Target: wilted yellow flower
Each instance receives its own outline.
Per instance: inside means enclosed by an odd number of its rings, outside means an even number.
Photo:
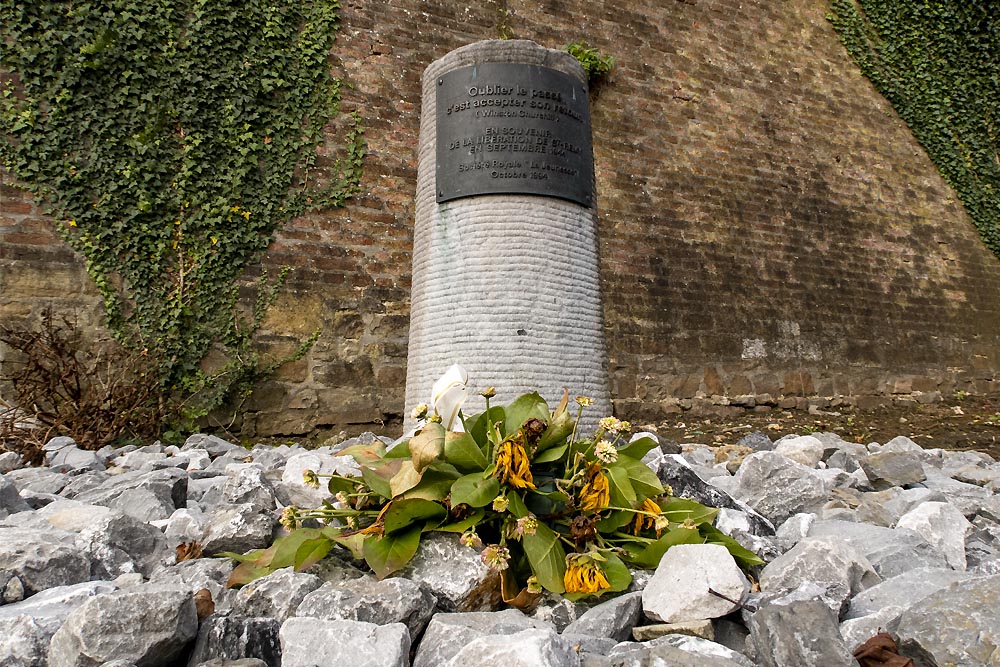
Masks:
[[[514,534],[517,539],[520,539],[524,534],[531,535],[537,534],[536,533],[539,523],[536,517],[532,514],[528,514],[528,515],[517,520],[515,527]]]
[[[421,403],[414,408],[411,413],[411,417],[415,420],[420,420],[426,418],[429,410],[429,406],[425,403]]]
[[[480,393],[485,398],[491,398],[495,397],[496,393],[495,387],[490,386]]]
[[[566,571],[564,575],[564,585],[566,593],[595,593],[612,588],[604,573],[593,558],[585,554],[569,554],[566,559]]]
[[[582,407],[586,407],[591,406],[593,402],[592,398],[585,396],[576,396],[575,401],[578,405]]]
[[[493,500],[492,505],[492,510],[499,512],[504,512],[508,509],[509,501],[506,495],[499,495]]]
[[[497,451],[496,469],[494,475],[501,483],[505,483],[515,488],[526,488],[535,489],[529,459],[522,442],[515,439],[507,439],[500,444]]]
[[[534,594],[540,594],[542,591],[542,587],[536,576],[532,574],[527,580],[526,588],[529,593]]]
[[[305,484],[311,488],[315,489],[319,488],[320,484],[318,476],[316,472],[310,469],[306,469],[303,473],[303,480]]]
[[[462,545],[467,547],[478,548],[482,547],[482,542],[475,530],[471,529],[461,534],[459,540]]]
[[[586,475],[586,481],[580,492],[578,508],[584,511],[599,510],[607,507],[610,500],[610,489],[608,479],[604,474],[599,463],[595,462],[589,466]]]
[[[656,517],[642,514],[636,514],[635,517],[633,532],[637,536],[646,528],[655,527],[656,521],[662,510],[655,502],[647,498],[643,502],[637,510],[650,513],[657,515]]]

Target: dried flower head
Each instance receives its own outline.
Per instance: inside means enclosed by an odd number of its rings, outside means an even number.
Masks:
[[[298,523],[297,508],[294,506],[288,506],[283,509],[279,522],[281,526],[290,531],[295,529]]]
[[[528,515],[517,520],[514,532],[516,538],[520,539],[524,535],[535,535],[539,524],[538,519],[532,514],[528,514]]]
[[[527,593],[534,594],[542,594],[542,587],[536,576],[533,575],[528,578],[526,585]]]
[[[435,413],[427,417],[427,421],[430,423],[442,423],[442,418],[439,414]]]
[[[585,396],[575,396],[575,402],[581,407],[587,407],[593,405],[593,399],[589,397]]]
[[[319,488],[320,484],[318,476],[316,472],[310,469],[303,470],[303,480],[305,484],[311,488],[315,489]]]
[[[425,403],[421,403],[412,410],[411,415],[414,420],[422,420],[426,418],[429,410],[429,406]]]
[[[350,500],[347,494],[340,490],[335,496],[336,500],[343,506],[346,507],[350,506]]]
[[[566,571],[564,575],[564,586],[567,593],[595,593],[612,588],[606,576],[595,560],[589,554],[569,554],[566,558]]]
[[[631,425],[629,422],[620,420],[612,416],[611,416],[600,419],[599,423],[599,427],[605,431],[618,435],[631,430]]]
[[[604,463],[609,464],[618,460],[618,452],[614,444],[607,440],[600,440],[595,446],[595,456]]]
[[[636,513],[634,523],[633,534],[638,536],[642,530],[656,526],[656,520],[661,514],[662,510],[659,505],[652,500],[648,498],[643,501],[638,510],[649,514]]]
[[[464,546],[474,548],[481,548],[483,543],[473,528],[462,533],[459,539],[460,543]]]
[[[610,488],[609,483],[598,462],[594,462],[588,468],[586,474],[586,480],[579,494],[578,508],[583,511],[598,511],[606,507],[610,500]]]
[[[496,468],[494,476],[498,478],[501,484],[508,484],[515,488],[521,489],[526,488],[535,489],[529,458],[524,448],[523,442],[514,437],[504,440],[497,449]]]
[[[492,398],[496,396],[496,390],[494,386],[490,386],[481,392],[481,396],[485,398]]]
[[[499,545],[493,544],[488,546],[481,552],[481,561],[491,569],[498,571],[504,570],[508,568],[510,557],[509,551],[506,547]]]
[[[492,510],[499,512],[504,512],[508,509],[509,501],[506,495],[501,494],[494,499],[492,503]]]

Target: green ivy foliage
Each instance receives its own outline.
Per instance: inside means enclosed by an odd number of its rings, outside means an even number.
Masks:
[[[339,25],[337,0],[276,3],[253,0],[0,0],[0,70],[7,74],[0,98],[0,153],[7,169],[43,202],[70,246],[84,255],[87,269],[105,299],[109,327],[121,342],[155,353],[164,390],[190,393],[207,384],[199,366],[213,346],[246,347],[248,330],[259,324],[262,314],[238,315],[236,285],[244,269],[259,258],[283,223],[304,211],[339,206],[358,189],[365,146],[357,113],[347,119],[342,159],[321,175],[315,161],[325,126],[339,117],[340,82],[331,76],[329,57]]]
[[[876,87],[890,101],[963,202],[986,245],[1000,257],[1000,15],[995,0],[832,0],[829,18],[849,52]]]
[[[613,68],[615,62],[613,56],[601,54],[596,48],[590,47],[585,43],[577,42],[568,45],[565,50],[580,62],[591,83],[595,82],[608,76]]]

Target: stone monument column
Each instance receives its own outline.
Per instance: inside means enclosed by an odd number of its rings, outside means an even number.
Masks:
[[[587,76],[571,55],[522,40],[494,40],[472,44],[454,51],[428,66],[423,77],[406,396],[407,427],[412,426],[411,409],[429,400],[433,383],[455,362],[470,373],[467,413],[484,408],[478,392],[492,385],[498,391],[494,404],[502,404],[525,392],[537,390],[554,408],[566,387],[572,397],[583,394],[595,400],[584,421],[591,424],[611,411],[599,281],[593,166]]]

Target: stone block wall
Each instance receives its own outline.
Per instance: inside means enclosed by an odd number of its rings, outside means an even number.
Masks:
[[[1000,263],[983,245],[955,196],[892,108],[861,75],[825,19],[826,0],[644,0],[601,4],[582,0],[503,0],[469,3],[452,0],[344,0],[336,68],[348,83],[344,108],[361,110],[369,146],[362,192],[347,208],[303,217],[285,228],[264,261],[269,267],[291,266],[294,270],[262,336],[276,351],[288,350],[320,326],[325,332],[314,350],[253,395],[247,432],[294,435],[318,429],[398,431],[404,394],[421,73],[427,64],[459,46],[496,36],[502,9],[515,36],[556,48],[582,40],[617,59],[612,77],[591,92],[605,323],[616,412],[644,422],[682,411],[715,412],[850,403],[868,407],[892,401],[930,400],[957,391],[994,392],[1000,363]],[[42,306],[76,307],[85,326],[97,327],[101,308],[80,264],[33,207],[5,178],[0,188],[0,319],[34,317]]]

